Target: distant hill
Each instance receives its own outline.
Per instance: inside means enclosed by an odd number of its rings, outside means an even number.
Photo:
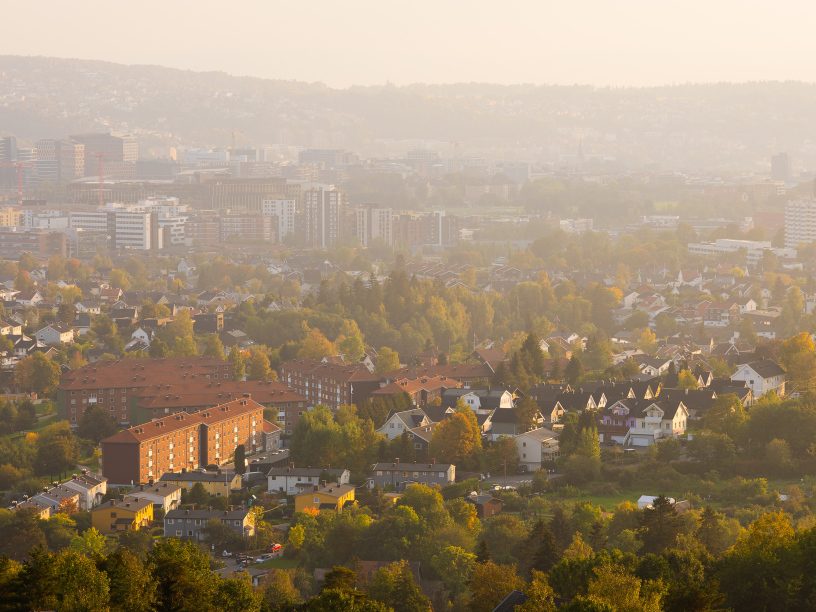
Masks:
[[[343,147],[364,151],[403,151],[421,141],[456,143],[464,153],[522,157],[548,162],[573,158],[580,154],[637,168],[757,170],[767,168],[770,154],[787,150],[800,166],[816,167],[816,85],[790,82],[696,85],[622,89],[554,86],[467,84],[331,88],[321,84],[238,77],[216,72],[192,72],[153,66],[129,66],[103,62],[34,57],[0,56],[0,131],[30,140],[88,130],[112,129],[133,131],[147,146],[191,145],[195,146],[228,145],[234,132],[240,143],[282,143],[308,146]]]

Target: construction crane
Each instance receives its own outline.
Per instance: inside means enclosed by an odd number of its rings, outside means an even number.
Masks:
[[[13,162],[0,162],[0,167],[14,167],[16,171],[18,205],[22,206],[24,199],[24,169],[33,165],[34,161],[15,161]]]

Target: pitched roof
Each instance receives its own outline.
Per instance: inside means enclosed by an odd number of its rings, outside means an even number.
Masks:
[[[200,509],[192,508],[193,509],[180,508],[171,510],[166,513],[165,518],[173,520],[189,518],[193,519],[206,520],[216,519],[225,520],[244,520],[251,511],[245,508],[240,508],[228,510]]]
[[[763,359],[758,361],[754,361],[747,364],[751,369],[764,378],[769,378],[784,375],[785,371],[779,364],[772,360],[768,359]]]
[[[285,384],[277,381],[242,381],[220,380],[201,381],[196,378],[192,380],[182,380],[176,383],[160,383],[146,387],[140,393],[139,407],[147,409],[158,410],[169,408],[195,410],[229,400],[244,397],[246,393],[257,402],[265,405],[286,403],[307,402],[307,398],[297,393]]]
[[[92,510],[92,512],[107,509],[118,509],[136,512],[145,508],[153,505],[151,500],[142,498],[138,498],[138,495],[131,498],[123,500],[110,500],[101,504]]]
[[[242,398],[211,407],[195,413],[180,412],[161,419],[157,419],[119,432],[103,440],[102,443],[128,443],[141,442],[165,435],[170,432],[192,427],[196,427],[201,424],[212,424],[244,414],[259,410],[263,410],[263,406],[250,398]]]
[[[235,477],[237,473],[229,471],[209,471],[194,470],[182,472],[170,472],[163,474],[159,480],[163,482],[231,482]]]
[[[273,467],[267,472],[267,476],[272,477],[285,476],[318,477],[325,473],[335,476],[338,476],[347,470],[338,468],[302,467],[287,466],[285,467]]]
[[[439,364],[431,366],[425,366],[411,367],[393,371],[385,375],[385,378],[391,380],[404,377],[413,378],[424,376],[442,376],[462,380],[485,379],[489,378],[493,375],[493,371],[486,365],[482,363],[477,363],[473,364]]]
[[[542,442],[549,440],[553,440],[558,438],[558,434],[546,428],[541,427],[541,428],[534,429],[523,433],[518,435],[521,436],[529,437]]]
[[[285,362],[280,366],[281,372],[290,372],[346,382],[379,381],[381,377],[370,372],[366,366],[361,363],[357,364],[338,364],[308,359],[298,359]]]
[[[339,498],[356,489],[353,485],[349,485],[332,483],[327,485],[304,491],[298,494],[299,495],[318,493],[332,497]]]
[[[205,357],[186,357],[182,358],[141,358],[107,361],[98,361],[65,373],[60,384],[60,390],[76,390],[92,388],[133,388],[146,387],[160,383],[169,383],[195,380],[201,382],[209,380],[213,373],[226,372],[229,367],[228,363],[215,358]]]
[[[371,395],[391,395],[404,392],[409,394],[413,394],[422,391],[433,391],[450,388],[461,387],[462,383],[457,380],[443,376],[423,377],[417,378],[405,378],[397,379],[377,390],[373,391]]]
[[[446,471],[454,464],[444,463],[413,463],[401,462],[397,463],[393,462],[378,462],[373,466],[373,470],[390,471]]]

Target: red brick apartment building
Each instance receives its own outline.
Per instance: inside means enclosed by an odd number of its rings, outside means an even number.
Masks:
[[[265,433],[278,427],[273,424],[264,422],[262,405],[250,398],[246,397],[211,407],[193,414],[181,412],[124,430],[101,441],[103,474],[113,484],[143,484],[161,477],[163,473],[195,469],[211,464],[221,465],[231,459],[237,446],[242,443],[248,452],[264,449]]]
[[[243,381],[215,380],[204,382],[194,380],[176,384],[159,384],[144,389],[136,402],[136,410],[131,413],[132,423],[139,423],[162,417],[178,412],[194,412],[250,394],[253,399],[272,412],[271,419],[287,433],[291,434],[301,414],[307,408],[308,402],[306,397],[295,392],[285,384],[277,381]]]
[[[65,419],[75,427],[88,405],[101,405],[120,423],[130,423],[133,404],[130,400],[161,384],[205,384],[211,381],[228,381],[233,379],[232,365],[228,362],[207,357],[153,359],[147,358],[110,361],[99,361],[65,373],[62,378],[58,391],[58,408]]]
[[[306,359],[284,362],[280,368],[281,380],[297,393],[306,397],[309,405],[322,404],[334,410],[345,404],[358,404],[366,400],[373,391],[379,388],[380,376],[372,373],[362,364],[339,364]]]

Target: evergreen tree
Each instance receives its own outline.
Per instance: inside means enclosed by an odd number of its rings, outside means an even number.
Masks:
[[[246,470],[246,455],[245,448],[244,444],[240,444],[235,448],[234,459],[234,468],[236,473],[243,475]]]

